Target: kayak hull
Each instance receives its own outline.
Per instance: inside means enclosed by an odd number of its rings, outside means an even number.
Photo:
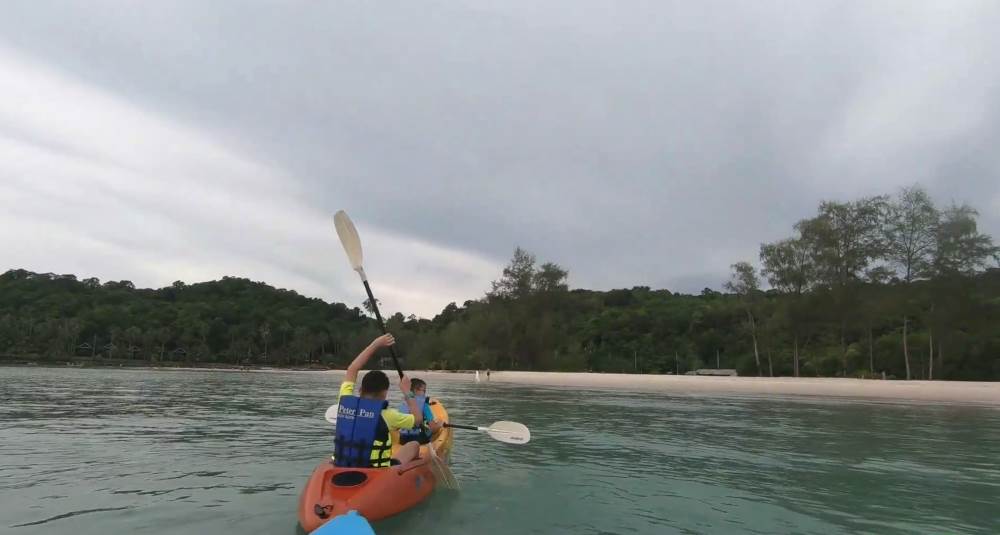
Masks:
[[[331,460],[320,463],[314,470],[300,496],[298,512],[300,525],[309,534],[331,519],[354,510],[372,522],[392,516],[415,506],[432,493],[437,482],[432,467],[431,453],[427,445],[422,445],[418,459],[405,464],[386,468],[347,468],[335,466]],[[446,460],[453,441],[451,428],[443,428],[433,437],[432,444],[439,457]],[[438,420],[447,421],[447,413],[443,405],[436,400],[431,400],[431,408]],[[398,434],[394,433],[393,439],[394,451],[399,447]]]

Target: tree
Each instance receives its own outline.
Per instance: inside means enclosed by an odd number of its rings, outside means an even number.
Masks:
[[[816,285],[816,265],[809,245],[801,236],[784,240],[771,244],[761,244],[760,257],[763,265],[762,273],[767,279],[770,285],[789,296],[787,304],[781,308],[782,317],[792,332],[793,375],[797,378],[800,374],[800,342],[803,312],[801,305],[804,292]]]
[[[152,357],[154,350],[156,349],[158,337],[156,328],[147,328],[142,335],[142,341],[146,360],[153,360]]]
[[[812,219],[802,221],[791,238],[761,245],[759,274],[747,263],[736,263],[725,294],[709,288],[693,295],[640,286],[604,291],[568,288],[565,268],[551,263],[535,263],[534,257],[521,249],[488,294],[481,299],[449,304],[430,321],[396,313],[387,319],[410,363],[428,367],[662,373],[722,365],[749,375],[762,374],[765,363],[770,375],[838,375],[882,371],[900,378],[909,367],[911,377],[983,380],[1000,380],[1000,270],[987,267],[989,256],[998,254],[991,238],[977,230],[974,210],[962,204],[944,211],[934,236],[932,270],[926,272],[926,248],[907,248],[905,213],[927,214],[927,210],[901,210],[898,196],[879,211],[878,202],[825,203]],[[379,332],[374,321],[360,309],[322,301],[238,277],[146,290],[115,283],[104,286],[68,276],[14,269],[0,276],[0,359],[53,360],[71,351],[95,357],[96,350],[77,351],[76,344],[85,340],[100,349],[109,343],[109,332],[122,349],[134,343],[133,325],[145,333],[143,344],[152,355],[203,362],[224,354],[226,362],[253,362],[263,346],[270,364],[281,365],[321,362],[343,366]],[[907,336],[900,338],[900,317]],[[763,277],[771,287],[760,291]]]
[[[516,299],[528,296],[532,291],[535,280],[535,256],[516,246],[511,262],[504,268],[500,279],[492,282],[492,291],[487,295],[492,298],[507,299]]]
[[[903,281],[907,283],[930,276],[937,237],[940,215],[926,191],[917,185],[901,189],[895,200],[888,205],[888,215],[886,227],[887,253],[889,262],[900,271]]]
[[[908,286],[916,279],[920,279],[930,275],[940,216],[926,192],[918,186],[901,189],[895,202],[889,203],[886,230],[886,255],[889,262],[902,273],[904,283]],[[911,378],[909,343],[909,332],[910,316],[908,303],[909,295],[903,295],[904,310],[903,314],[902,345],[907,379]]]
[[[1000,251],[994,244],[991,237],[979,232],[976,220],[978,212],[969,206],[953,204],[942,212],[935,236],[935,247],[933,261],[933,269],[937,277],[933,284],[931,302],[927,316],[928,342],[928,369],[933,370],[934,354],[934,326],[942,327],[951,324],[954,331],[954,319],[969,313],[970,303],[975,301],[974,290],[968,283],[978,272],[987,266],[990,258],[996,258]],[[943,377],[944,367],[942,336],[938,336],[938,374]],[[971,319],[960,323],[968,326]],[[938,329],[938,335],[947,334]]]
[[[440,329],[454,321],[459,317],[460,310],[455,302],[451,302],[436,316],[433,318],[432,322],[436,329]]]
[[[801,237],[783,240],[772,244],[761,244],[760,256],[763,266],[761,271],[771,286],[785,293],[800,296],[814,284],[816,269],[809,245]]]
[[[853,316],[852,309],[856,307],[856,285],[863,280],[873,261],[886,256],[883,226],[887,209],[887,197],[877,196],[850,202],[822,202],[817,217],[799,222],[796,227],[809,247],[819,280],[832,292],[834,306],[839,316],[842,365],[842,374],[847,375],[847,338],[848,323]]]
[[[373,305],[372,301],[369,299],[365,300],[362,305],[367,312],[373,316],[375,315],[376,306],[381,305],[381,301],[376,298]]]
[[[296,361],[304,360],[308,361],[312,358],[313,344],[313,338],[309,329],[303,326],[299,326],[295,328],[292,346],[292,358]]]
[[[109,358],[114,358],[114,353],[118,343],[120,342],[121,336],[123,329],[116,325],[109,328],[109,342],[106,346],[108,353]]]
[[[821,203],[819,214],[814,218],[801,221],[796,226],[809,248],[818,278],[831,288],[844,288],[860,280],[872,261],[885,255],[882,227],[887,206],[887,199],[883,195],[844,203],[826,201]]]
[[[978,231],[976,219],[979,213],[967,205],[953,205],[944,211],[936,235],[936,247],[933,264],[937,273],[944,276],[966,275],[971,276],[988,265],[989,260],[999,254],[998,248],[993,245],[992,238]]]
[[[141,342],[142,336],[142,330],[134,325],[127,328],[123,333],[127,343],[127,351],[130,359],[134,357],[135,350],[137,349],[136,344],[137,343]]]
[[[540,292],[566,291],[568,286],[566,281],[568,277],[568,271],[554,263],[546,262],[540,268],[533,276],[533,287],[535,291]]]
[[[172,341],[173,337],[173,328],[166,326],[156,329],[156,339],[159,344],[159,349],[158,360],[161,361],[163,360],[167,343]]]
[[[267,362],[268,354],[268,344],[271,334],[271,330],[269,324],[265,322],[259,328],[261,339],[263,343],[263,359]]]
[[[744,307],[746,313],[748,327],[751,334],[755,362],[758,376],[762,376],[757,335],[757,328],[754,311],[760,284],[760,280],[755,268],[749,262],[739,262],[732,265],[733,272],[729,281],[724,286],[726,290],[737,295]]]
[[[61,321],[61,325],[59,330],[59,334],[61,339],[61,351],[68,355],[74,354],[79,336],[82,330],[82,322],[77,318],[69,318]]]

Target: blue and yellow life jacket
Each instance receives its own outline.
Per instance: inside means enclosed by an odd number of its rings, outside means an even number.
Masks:
[[[430,443],[431,433],[427,424],[431,421],[426,418],[429,413],[433,416],[429,408],[430,400],[426,396],[420,395],[414,398],[420,408],[423,412],[424,419],[421,425],[412,429],[402,429],[399,431],[400,435],[400,442],[403,444],[415,440],[422,444]],[[399,409],[403,414],[409,414],[410,410],[408,405],[404,399]]]
[[[374,400],[345,395],[340,397],[334,446],[334,465],[340,467],[373,468],[390,466],[392,441],[388,428],[381,413],[389,404],[384,400]]]

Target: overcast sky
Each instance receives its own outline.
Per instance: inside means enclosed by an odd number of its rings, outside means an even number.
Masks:
[[[940,203],[968,201],[981,211],[981,229],[1000,238],[1000,1],[752,2],[590,0],[263,2],[213,0],[184,2],[5,2],[0,26],[0,271],[13,267],[132,281],[143,287],[240,275],[357,307],[364,296],[333,232],[332,213],[345,208],[355,221],[365,246],[366,268],[385,310],[432,316],[449,302],[481,297],[517,245],[569,268],[571,286],[601,289],[638,285],[692,292],[720,285],[735,260],[756,260],[759,243],[789,236],[794,222],[815,212],[818,201],[892,192],[904,184],[923,183]]]

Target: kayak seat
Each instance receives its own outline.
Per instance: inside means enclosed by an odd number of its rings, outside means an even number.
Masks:
[[[340,472],[334,475],[332,479],[332,485],[339,487],[348,487],[360,485],[367,480],[367,476],[365,473],[358,471],[343,471],[345,472]]]

